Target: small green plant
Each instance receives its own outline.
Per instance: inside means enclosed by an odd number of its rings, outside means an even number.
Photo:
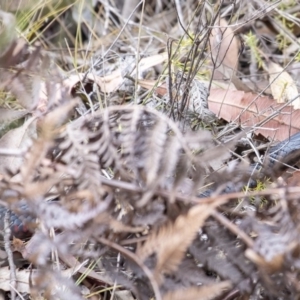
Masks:
[[[297,15],[295,14],[290,16],[287,12],[288,10],[292,9],[297,5],[296,1],[292,0],[286,0],[288,1],[283,1],[279,3],[278,8],[278,14],[274,19],[275,21],[279,23],[282,29],[276,37],[276,39],[278,43],[278,48],[281,50],[285,49],[285,48],[291,44],[291,39],[287,34],[287,32],[291,33],[288,35],[293,36],[292,31],[295,25],[295,23],[292,19],[297,19]]]
[[[245,186],[244,191],[248,193],[251,192],[257,192],[265,190],[266,188],[271,182],[269,178],[265,178],[264,180],[257,180],[256,185],[256,187],[252,188],[246,187]],[[254,197],[250,197],[250,203],[253,205],[257,206],[257,205],[261,208],[263,208],[268,202],[268,201],[265,197],[261,196],[259,198],[259,202],[258,204],[257,201],[258,198],[253,196]]]
[[[249,31],[244,37],[245,43],[250,49],[251,52],[255,58],[257,62],[259,68],[261,68],[263,65],[263,61],[261,56],[260,51],[258,44],[258,39],[256,35],[254,35],[252,31]]]

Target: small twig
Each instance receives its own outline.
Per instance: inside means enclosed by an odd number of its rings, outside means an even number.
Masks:
[[[240,295],[240,291],[237,289],[236,289],[232,291],[228,294],[226,296],[224,299],[225,300],[236,299],[236,297]]]
[[[128,17],[124,25],[116,37],[113,42],[106,51],[101,58],[102,59],[104,59],[106,56],[108,54],[119,39],[121,35],[125,29],[131,18],[142,3],[142,1],[140,1],[136,6],[129,16]]]
[[[139,30],[138,35],[137,47],[136,60],[136,73],[135,84],[135,88],[134,103],[137,104],[138,102],[138,86],[139,70],[140,52],[140,47],[142,28],[143,21],[145,9],[145,0],[143,0],[142,3],[142,8],[140,18],[140,22],[138,30]]]
[[[223,225],[233,233],[237,235],[240,239],[244,241],[246,245],[250,248],[252,248],[254,244],[253,240],[246,234],[241,230],[233,223],[226,218],[221,214],[216,211],[213,211],[211,215],[220,223]]]
[[[294,193],[297,198],[300,192],[300,187],[279,187],[277,188],[270,188],[265,190],[259,191],[252,191],[247,193],[243,192],[235,192],[223,194],[214,194],[208,197],[202,198],[195,196],[191,196],[189,195],[185,196],[179,193],[175,193],[174,196],[177,200],[189,203],[193,203],[206,204],[214,202],[218,200],[222,201],[229,201],[230,199],[234,199],[246,197],[263,196],[269,195],[282,194],[283,192],[287,193],[291,198]],[[141,188],[137,185],[122,181],[112,179],[108,179],[103,177],[101,179],[101,183],[110,187],[122,189],[133,192],[145,192],[145,189]],[[167,198],[169,197],[169,192],[161,189],[158,189],[153,193]]]
[[[114,249],[115,250],[119,251],[121,253],[125,256],[129,258],[137,264],[143,271],[148,278],[152,286],[155,295],[155,299],[158,300],[162,300],[161,294],[159,288],[159,287],[150,269],[146,266],[143,263],[139,258],[138,256],[126,249],[115,243],[104,238],[98,238],[97,240],[101,243]]]
[[[146,241],[148,237],[146,236],[142,236],[144,237],[133,238],[120,241],[120,245],[124,246],[133,244],[140,243]]]
[[[180,1],[179,0],[175,0],[175,9],[177,16],[178,21],[181,28],[188,37],[192,40],[194,39],[189,35],[189,34],[187,30],[185,28],[186,26],[184,18],[182,9],[180,3]]]
[[[4,246],[8,257],[8,261],[10,269],[10,279],[11,289],[10,287],[11,295],[11,299],[14,300],[16,299],[16,290],[17,286],[16,275],[16,268],[13,259],[13,254],[10,245],[10,238],[11,234],[10,223],[11,210],[7,210],[5,213],[4,220]]]

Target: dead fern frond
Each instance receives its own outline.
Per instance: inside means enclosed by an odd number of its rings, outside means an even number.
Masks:
[[[187,141],[174,122],[157,112],[140,106],[124,107],[110,107],[87,118],[83,118],[67,126],[65,131],[56,139],[57,147],[55,152],[60,154],[55,159],[56,163],[61,163],[68,166],[65,171],[72,177],[76,177],[85,187],[90,186],[98,187],[101,180],[101,169],[109,170],[113,177],[132,182],[147,189],[149,194],[141,198],[138,205],[143,206],[151,197],[157,188],[166,188],[174,190],[178,180],[173,181],[175,177],[179,178],[180,169],[189,170],[196,159],[190,146],[191,138]],[[201,135],[193,135],[193,144],[201,145]],[[184,170],[181,178],[187,177]],[[198,172],[202,164],[199,164]],[[185,168],[179,166],[183,164]]]
[[[217,204],[217,202],[212,205],[198,205],[191,208],[185,217],[182,215],[177,218],[174,223],[170,223],[162,227],[156,232],[150,235],[146,242],[142,246],[137,249],[137,254],[143,262],[148,258],[155,253],[157,260],[154,273],[159,277],[163,274],[171,273],[177,270],[178,266],[182,260],[185,252],[192,242],[195,237],[197,232]]]

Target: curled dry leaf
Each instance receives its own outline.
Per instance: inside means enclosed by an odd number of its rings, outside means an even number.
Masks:
[[[84,80],[88,80],[89,82],[96,83],[99,87],[102,92],[106,93],[110,93],[116,91],[124,82],[124,75],[128,69],[131,71],[129,75],[133,75],[137,70],[134,64],[126,66],[126,70],[121,68],[114,71],[110,74],[105,76],[98,76],[95,72],[86,74],[80,73],[76,75],[73,75],[64,81],[64,86],[68,88],[70,94],[75,86],[84,81]],[[166,53],[161,54],[155,55],[141,59],[138,70],[140,73],[150,68],[163,62],[168,58]]]
[[[97,84],[102,92],[107,93],[113,92],[114,91],[118,89],[119,87],[123,82],[123,79],[120,68],[109,75],[102,77],[99,76],[95,74],[91,73],[86,74],[80,73],[76,75],[72,75],[67,79],[64,81],[64,85],[68,90],[71,95],[73,90],[77,85],[82,83],[84,88],[84,83],[82,82],[86,81]]]
[[[282,67],[277,64],[273,62],[269,62],[266,68],[269,74],[269,80],[271,87],[272,94],[275,100],[279,103],[283,103],[291,101],[294,109],[300,109],[300,99],[296,84],[291,76]]]

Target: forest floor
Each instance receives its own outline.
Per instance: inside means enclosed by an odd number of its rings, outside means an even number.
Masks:
[[[1,0],[0,5],[0,225],[2,236],[0,278],[1,297],[13,299],[154,299],[158,300],[227,299],[300,299],[300,196],[298,163],[300,159],[300,99],[299,95],[300,61],[300,4],[295,0],[216,1],[120,0],[26,0]]]

